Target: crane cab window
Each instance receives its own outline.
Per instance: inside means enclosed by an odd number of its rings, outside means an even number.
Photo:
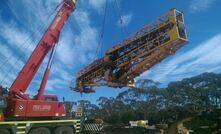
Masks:
[[[45,97],[45,101],[50,101],[48,102],[53,101],[58,101],[58,98],[56,97]]]

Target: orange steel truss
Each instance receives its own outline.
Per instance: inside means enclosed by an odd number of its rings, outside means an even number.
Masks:
[[[77,76],[76,85],[71,85],[74,86],[73,90],[80,92],[88,92],[92,91],[92,87],[97,86],[123,87],[134,86],[134,78],[138,76],[158,63],[167,57],[175,53],[181,47],[188,42],[184,21],[183,13],[175,9],[171,9],[168,13],[160,17],[154,22],[145,26],[134,34],[122,42],[118,44],[107,50],[107,51],[103,58],[98,59],[93,62],[79,72]]]

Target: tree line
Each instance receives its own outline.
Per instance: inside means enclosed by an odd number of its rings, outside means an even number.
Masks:
[[[148,120],[150,124],[158,124],[171,123],[178,120],[188,117],[199,117],[210,114],[214,116],[208,116],[210,121],[210,118],[215,121],[221,114],[220,110],[221,106],[221,74],[209,73],[204,73],[197,76],[190,78],[186,78],[180,81],[172,82],[165,88],[159,88],[160,83],[149,80],[139,80],[136,85],[136,88],[132,88],[122,92],[115,98],[111,97],[112,98],[101,97],[97,100],[99,105],[92,104],[88,101],[84,101],[85,107],[85,113],[88,117],[93,118],[98,118],[102,119],[109,124],[126,124],[132,120]],[[204,125],[201,121],[201,125]],[[218,122],[218,128],[220,125]]]

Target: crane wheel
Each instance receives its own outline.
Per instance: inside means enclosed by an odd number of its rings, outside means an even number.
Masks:
[[[10,134],[10,131],[6,129],[0,129],[0,134]]]
[[[29,134],[51,134],[50,130],[48,128],[40,127],[41,128],[36,128],[31,130]]]
[[[55,133],[56,134],[74,134],[74,132],[72,128],[67,126],[64,126],[56,128]]]

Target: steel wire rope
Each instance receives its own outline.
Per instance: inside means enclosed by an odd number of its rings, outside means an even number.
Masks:
[[[29,40],[30,42],[30,38],[31,40],[34,35],[34,34],[31,34],[31,35],[26,38],[28,39],[24,39],[26,40],[22,43],[21,47],[18,48],[21,52],[23,50],[20,48],[23,48],[26,44]],[[21,25],[23,25],[18,18],[17,15],[16,16],[13,10],[12,10],[10,5],[7,1],[6,4],[9,8],[10,11],[11,9],[12,14],[17,20],[17,21],[21,23]],[[11,56],[13,56],[13,53],[12,55],[6,58],[4,62],[0,65],[0,70],[2,66],[3,65],[7,64],[8,60],[7,62],[8,58],[10,61]],[[40,29],[39,27],[38,32],[41,32],[43,29],[44,28],[42,24],[41,28],[39,25]],[[54,12],[54,11],[47,17],[47,19],[51,18],[49,17],[52,16]],[[54,9],[56,10],[62,3],[62,2]],[[27,31],[23,34],[28,34],[28,31]],[[36,32],[34,32],[35,33],[36,35]]]
[[[28,43],[30,41],[32,42],[28,45],[32,45],[30,44],[33,43],[33,40],[30,40],[36,35],[36,31],[33,35],[33,33],[29,36],[25,40],[21,45],[18,49],[17,47],[18,50],[22,52],[23,51],[25,50],[21,48],[25,47],[26,43]],[[4,62],[0,65],[0,71],[2,69],[2,65],[3,66],[8,63],[8,62],[13,56],[13,54],[12,54],[6,58]],[[61,3],[53,10],[54,11],[50,13],[48,17],[47,17],[45,21],[49,19],[50,19],[50,18],[54,13],[57,9],[62,3]],[[45,27],[44,25],[39,25],[39,29],[37,29],[39,33],[40,32],[43,31]],[[25,34],[28,34],[28,31],[26,31]],[[10,8],[9,8],[10,10],[12,9]],[[16,16],[15,14],[14,16]],[[25,49],[27,49],[26,47]]]
[[[118,14],[120,20],[120,24],[121,26],[120,27],[121,31],[124,35],[125,36],[127,37],[129,35],[126,28],[124,23],[125,23],[123,19],[123,16],[122,15],[120,6],[117,0],[114,0],[116,9],[116,11]],[[127,49],[125,47],[124,45],[124,49]]]
[[[100,36],[98,44],[96,49],[95,54],[93,59],[96,59],[97,56],[99,51],[99,46],[101,48],[103,44],[102,41],[104,34],[105,25],[107,12],[108,2],[107,0],[105,2],[104,15],[102,23],[102,27],[100,31]],[[79,28],[81,26],[79,25],[77,20],[76,20],[74,16],[74,19],[76,23],[76,24]],[[72,34],[74,35],[73,32]]]
[[[75,76],[72,80],[68,81],[67,82],[71,83],[69,85],[71,86],[69,86],[71,90],[75,89],[77,87],[73,86],[76,85],[76,80],[75,82],[76,77]],[[77,28],[82,28],[82,27],[79,23],[77,19],[76,20],[75,16],[73,16],[73,19]],[[67,27],[72,35],[72,36],[76,36],[73,31],[71,27],[71,26],[70,22],[67,26]],[[81,10],[81,6],[82,8],[81,3],[80,1],[78,4],[78,8],[76,8]],[[80,33],[80,30],[79,29],[75,29],[78,30],[76,31]],[[80,93],[81,95],[82,97],[82,93]]]
[[[100,31],[100,35],[97,47],[95,53],[94,60],[98,57],[99,53],[99,49],[100,51],[101,52],[103,44],[104,33],[105,29],[106,20],[107,12],[108,4],[108,0],[105,1],[104,14],[102,22],[102,26]]]
[[[116,11],[118,14],[120,21],[120,23],[121,27],[120,27],[122,32],[125,34],[126,37],[128,35],[128,33],[125,26],[124,27],[124,22],[123,17],[121,11],[120,6],[117,0],[113,1],[115,2]]]
[[[69,82],[69,87],[71,90],[75,89],[76,81],[75,79],[77,78],[75,77],[71,80],[66,82]],[[73,18],[73,19],[75,23],[76,27],[77,27],[76,30],[76,31],[80,33],[80,30],[78,29],[77,28],[82,28],[81,27],[79,23],[75,17],[74,15]],[[71,27],[71,23],[68,23],[67,27],[73,37],[76,36]],[[80,1],[78,4],[78,8],[76,9],[80,9],[81,7]]]
[[[18,48],[21,52],[29,48],[30,47],[32,43],[34,43],[37,39],[34,40],[33,37],[37,34],[35,33],[37,32],[33,33],[23,42],[25,43],[22,43],[22,46]],[[14,66],[11,66],[7,72],[3,77],[0,83],[0,85],[3,85],[6,79],[13,70],[15,69]],[[55,14],[58,8],[61,4],[62,4],[63,0],[48,16],[45,21],[50,19],[53,14]],[[39,25],[39,29],[37,29],[38,33],[44,32],[42,31],[45,29],[46,25],[46,23],[42,23],[44,24]],[[23,57],[22,53],[20,53],[16,59],[15,64],[16,65],[21,59]],[[2,66],[8,63],[11,59],[13,56],[13,54],[9,56],[4,63],[4,64],[1,65],[0,68],[2,68]],[[25,46],[27,42],[28,42],[31,41],[27,46]],[[25,49],[22,49],[22,47],[25,47]],[[26,33],[28,33],[27,31]]]

